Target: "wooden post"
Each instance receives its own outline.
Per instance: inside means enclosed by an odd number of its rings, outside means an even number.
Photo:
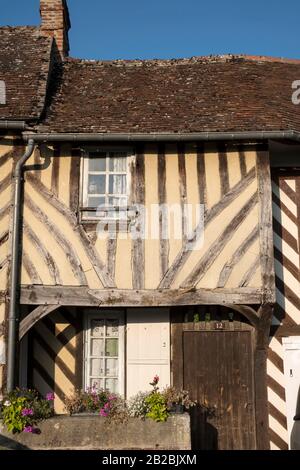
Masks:
[[[260,318],[259,323],[256,329],[255,340],[254,363],[255,400],[256,432],[257,450],[269,450],[270,446],[268,416],[267,374],[267,353],[269,336],[272,316],[273,314],[273,304],[266,304],[261,306],[258,312]]]

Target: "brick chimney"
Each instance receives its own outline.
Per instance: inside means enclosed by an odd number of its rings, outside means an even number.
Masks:
[[[67,0],[40,0],[41,29],[41,30],[46,36],[50,36],[55,38],[58,49],[62,58],[68,56],[69,50],[69,43],[68,32],[71,26],[68,7]]]

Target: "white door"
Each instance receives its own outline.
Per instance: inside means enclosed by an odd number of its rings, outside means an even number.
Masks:
[[[134,309],[127,309],[127,391],[128,398],[141,391],[151,390],[150,383],[155,375],[160,376],[159,384],[160,389],[170,385],[170,329],[169,308],[136,308]]]
[[[284,371],[286,387],[285,386],[286,394],[287,417],[288,441],[290,445],[290,438],[292,430],[294,423],[293,419],[296,413],[298,394],[300,391],[300,336],[290,336],[292,337],[283,338],[284,356]]]
[[[85,389],[93,387],[97,389],[107,390],[114,393],[124,394],[124,316],[122,311],[106,310],[85,310],[85,317]]]

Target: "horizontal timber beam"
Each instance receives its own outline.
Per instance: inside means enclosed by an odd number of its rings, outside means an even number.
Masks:
[[[209,290],[203,289],[193,290],[195,289],[186,290],[182,289],[176,290],[165,289],[155,290],[127,290],[113,289],[93,290],[86,287],[28,286],[21,287],[21,304],[26,305],[54,305],[54,304],[70,306],[134,307],[163,306],[205,305],[207,304],[214,305],[238,304],[236,305],[255,304],[261,304],[263,300],[266,300],[266,294],[259,289],[246,287],[237,289],[226,289],[220,288]]]

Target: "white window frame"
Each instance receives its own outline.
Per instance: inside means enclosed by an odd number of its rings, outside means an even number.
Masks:
[[[106,153],[106,170],[98,173],[106,175],[106,190],[104,195],[95,195],[95,197],[113,197],[115,196],[109,193],[109,175],[117,174],[121,174],[124,172],[117,172],[109,171],[109,166],[108,162],[109,158],[109,153],[118,152],[122,152],[127,154],[126,159],[127,159],[126,168],[126,194],[123,198],[127,197],[127,201],[128,207],[131,203],[132,196],[131,191],[131,168],[135,160],[135,155],[134,150],[122,147],[106,147],[100,148],[90,147],[84,149],[81,160],[81,174],[80,197],[80,220],[84,222],[104,220],[109,222],[118,220],[118,218],[109,217],[109,206],[107,209],[107,215],[96,215],[96,211],[94,218],[90,215],[85,215],[86,212],[91,212],[93,208],[88,208],[88,196],[89,198],[88,189],[89,165],[89,154],[97,152]],[[121,197],[123,196],[119,194],[114,197]]]
[[[86,390],[90,385],[89,381],[90,377],[89,370],[90,370],[89,359],[91,357],[90,352],[90,337],[89,335],[91,320],[114,319],[119,319],[119,333],[118,340],[119,338],[118,351],[118,393],[124,397],[125,391],[125,316],[123,310],[113,310],[105,309],[96,311],[92,309],[90,310],[85,310],[84,325],[84,362],[83,360],[84,370],[83,376],[84,378],[84,389]]]

